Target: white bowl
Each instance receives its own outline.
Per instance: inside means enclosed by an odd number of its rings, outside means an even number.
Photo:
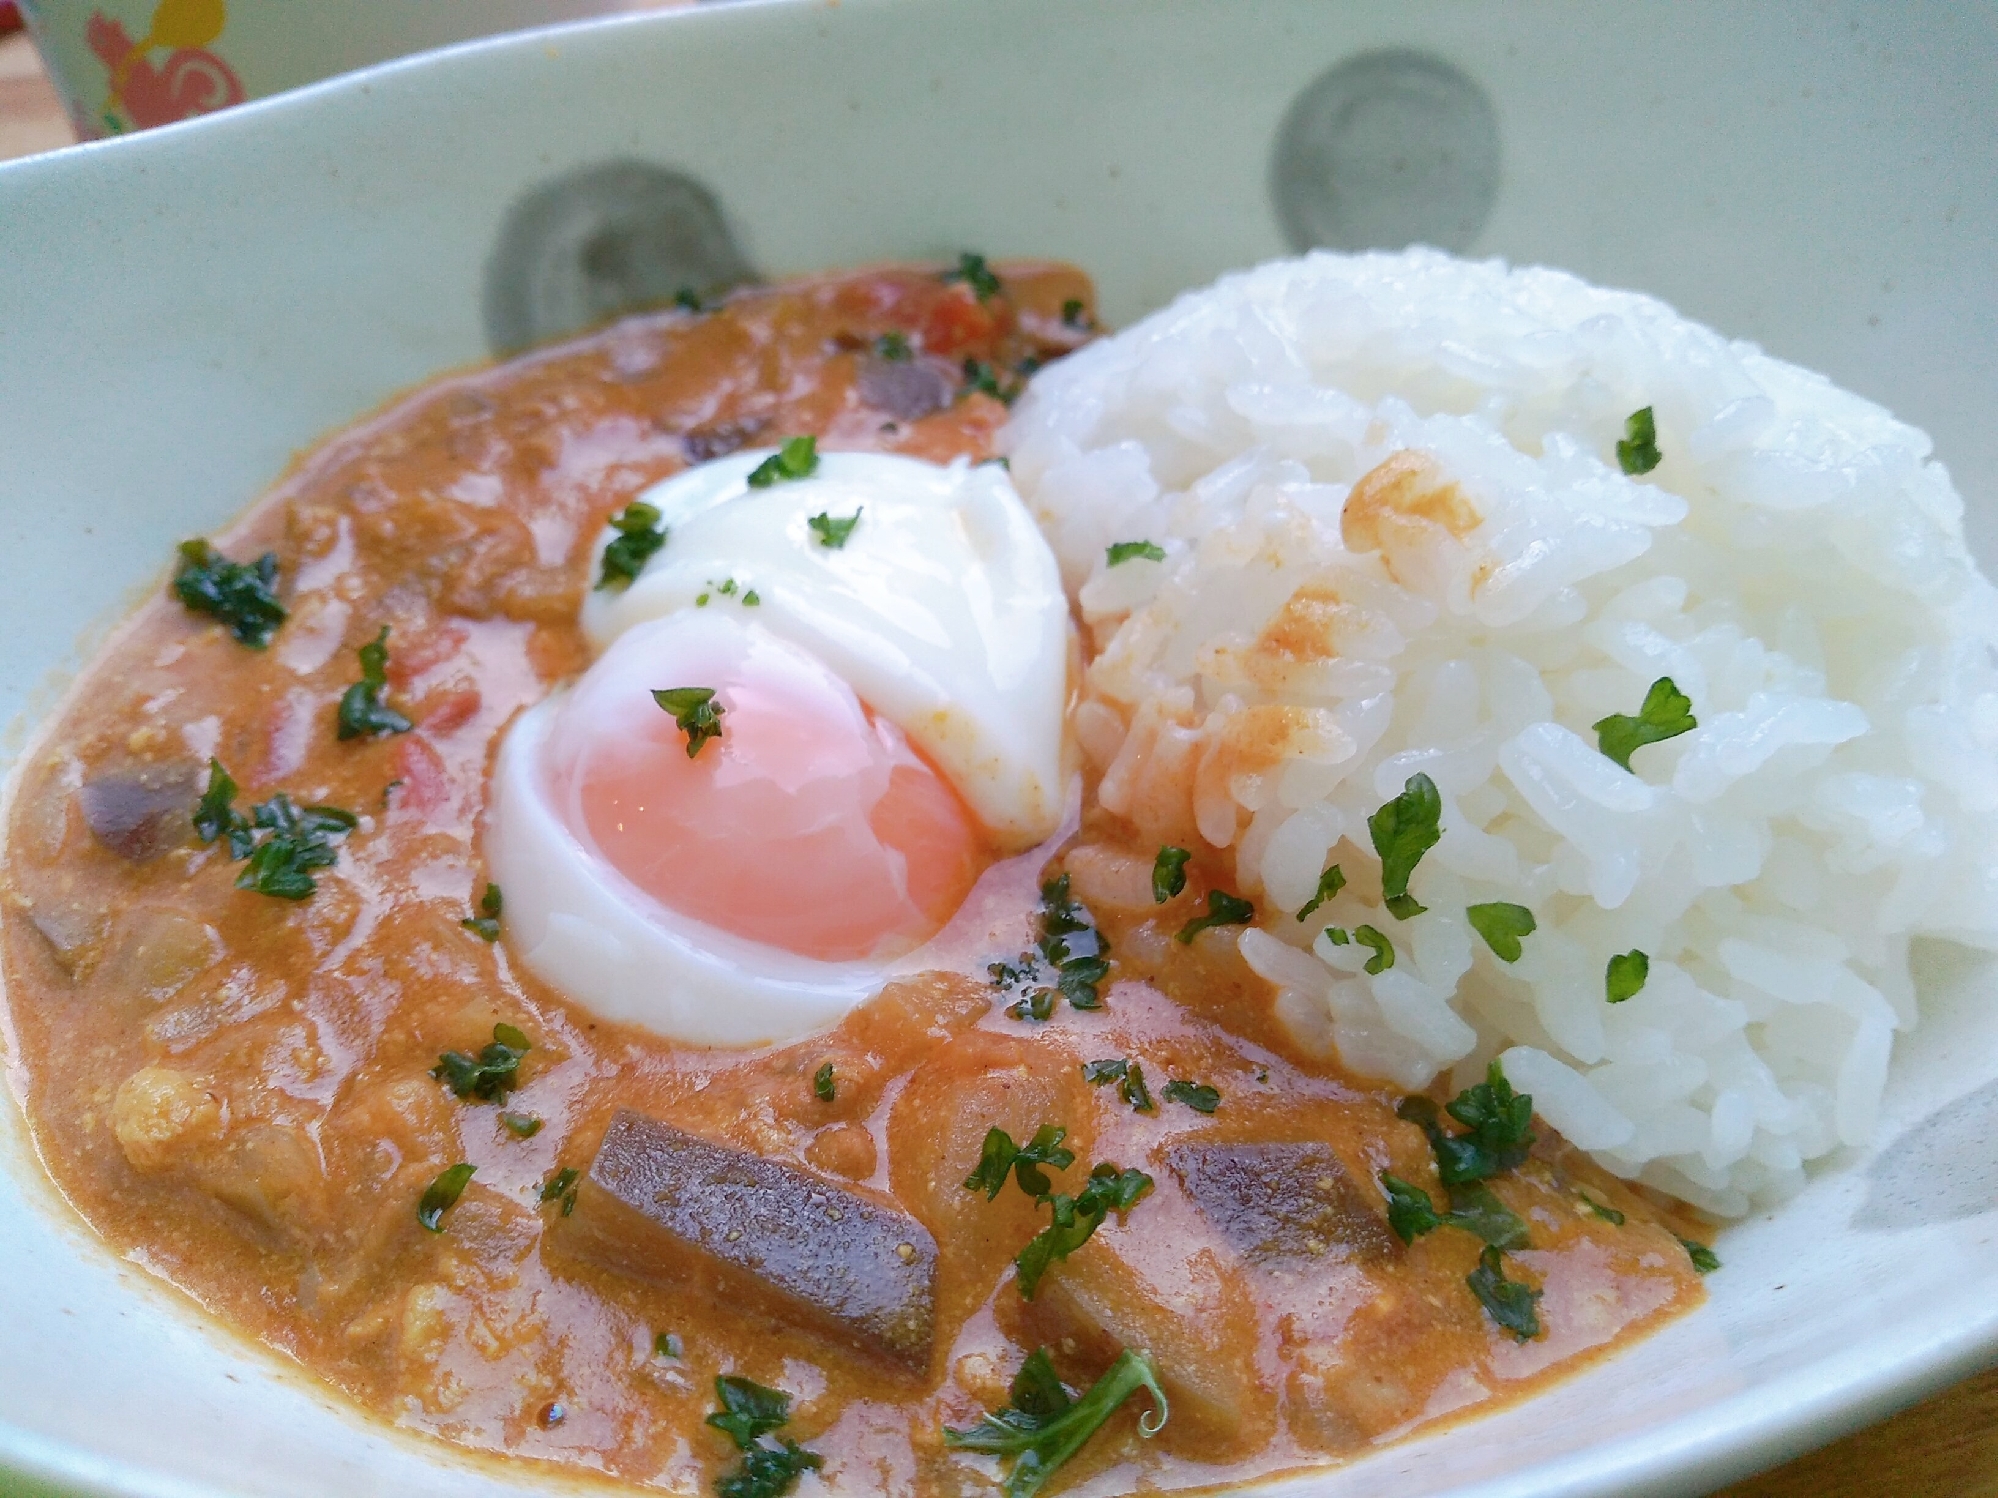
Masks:
[[[1411,233],[1646,290],[1884,402],[1933,433],[1970,505],[1973,544],[1998,551],[1998,119],[1998,12],[1984,6],[1687,9],[1668,0],[1581,9],[1271,0],[1228,8],[1174,0],[988,0],[976,6],[847,0],[835,6],[774,2],[588,24],[433,53],[195,122],[0,168],[0,720],[34,715],[108,621],[159,579],[174,540],[212,527],[257,497],[295,452],[398,390],[574,315],[737,257],[768,274],[961,249],[1067,257],[1098,275],[1108,316],[1120,322],[1227,268],[1287,250],[1285,222],[1355,239]],[[1941,948],[1923,953],[1925,1022],[1896,1057],[1878,1150],[1840,1160],[1785,1209],[1725,1233],[1710,1306],[1528,1404],[1276,1489],[1317,1494],[1690,1495],[1827,1439],[1998,1358],[1998,1011],[1990,962]],[[0,1113],[0,1489],[124,1495],[518,1492],[533,1483],[373,1425],[105,1253],[52,1196],[11,1107]],[[594,281],[574,271],[604,233],[638,260]],[[1292,102],[1332,66],[1359,57],[1303,104]]]

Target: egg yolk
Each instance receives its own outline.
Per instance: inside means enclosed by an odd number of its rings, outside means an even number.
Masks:
[[[679,912],[736,935],[820,960],[884,959],[921,945],[950,919],[993,856],[976,822],[954,789],[910,746],[898,727],[869,713],[848,685],[814,656],[758,628],[707,615],[693,630],[632,632],[619,641],[569,706],[548,748],[570,817],[610,865],[646,893]],[[721,732],[689,756],[689,734],[652,699],[652,688],[713,687]]]

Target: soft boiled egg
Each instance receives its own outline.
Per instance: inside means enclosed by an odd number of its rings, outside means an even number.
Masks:
[[[999,464],[939,466],[888,454],[826,454],[810,477],[751,487],[762,451],[719,460],[655,485],[641,497],[660,512],[668,540],[624,589],[590,594],[582,624],[601,654],[577,682],[520,717],[502,744],[488,829],[492,874],[505,892],[509,942],[530,969],[600,1015],[693,1043],[737,1046],[786,1040],[831,1024],[896,971],[910,970],[995,863],[1033,848],[1057,831],[1067,797],[1063,726],[1068,691],[1069,619],[1055,560]],[[654,697],[690,687],[712,692],[712,736]]]

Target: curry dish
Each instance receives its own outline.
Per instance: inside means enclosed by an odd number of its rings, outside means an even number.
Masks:
[[[1501,1077],[1412,1099],[1298,1050],[1232,943],[1223,870],[1146,845],[1085,790],[1058,846],[996,868],[994,921],[949,935],[938,970],[900,976],[828,1032],[768,1049],[700,1050],[594,1017],[510,958],[505,907],[481,852],[490,765],[508,722],[589,663],[578,610],[598,579],[592,539],[648,485],[700,462],[810,434],[822,449],[988,461],[1016,381],[1091,336],[1088,282],[1065,266],[1011,264],[990,287],[920,267],[816,278],[627,320],[569,344],[428,386],[326,444],[231,532],[184,551],[177,583],[121,629],[23,763],[6,832],[4,942],[10,1076],[52,1177],[105,1240],[382,1418],[473,1450],[574,1466],[669,1490],[912,1492],[1208,1486],[1344,1458],[1439,1419],[1521,1396],[1699,1302],[1686,1220],[1596,1168],[1527,1115]]]

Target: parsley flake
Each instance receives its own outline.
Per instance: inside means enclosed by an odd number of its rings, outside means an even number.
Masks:
[[[654,1355],[661,1358],[678,1360],[684,1357],[684,1346],[682,1338],[676,1333],[660,1333],[655,1336],[654,1345]]]
[[[576,1199],[576,1189],[581,1172],[575,1167],[563,1167],[555,1172],[543,1185],[539,1194],[539,1200],[543,1205],[559,1201],[561,1205],[561,1215],[566,1217],[572,1213]]]
[[[1182,1079],[1174,1079],[1167,1082],[1162,1092],[1166,1099],[1178,1102],[1204,1115],[1212,1115],[1217,1109],[1222,1099],[1220,1092],[1212,1086]]]
[[[1109,1368],[1080,1398],[1072,1397],[1056,1375],[1044,1346],[1030,1355],[1011,1384],[1009,1406],[987,1415],[968,1431],[945,1427],[943,1434],[946,1447],[1012,1458],[1004,1486],[1005,1498],[1032,1498],[1060,1466],[1073,1457],[1132,1395],[1142,1389],[1150,1395],[1154,1409],[1139,1420],[1140,1434],[1150,1439],[1166,1425],[1170,1410],[1150,1354],[1125,1348]]]
[[[534,1137],[543,1127],[543,1121],[538,1117],[511,1111],[504,1111],[499,1115],[502,1126],[516,1138],[525,1139]]]
[[[253,808],[252,823],[269,834],[250,852],[247,865],[235,881],[236,887],[276,898],[302,900],[313,894],[317,887],[312,871],[336,864],[338,853],[331,839],[352,831],[358,824],[357,816],[340,808],[316,805],[299,808],[281,791]],[[232,852],[238,840],[231,834]]]
[[[1032,1300],[1043,1275],[1054,1262],[1065,1258],[1081,1247],[1112,1212],[1126,1213],[1153,1188],[1154,1180],[1142,1170],[1122,1169],[1110,1162],[1098,1163],[1081,1193],[1072,1198],[1063,1192],[1041,1195],[1051,1208],[1051,1221],[1015,1257],[1016,1278],[1022,1298]]]
[[[1593,724],[1600,752],[1628,771],[1632,770],[1630,759],[1636,749],[1683,735],[1699,726],[1691,710],[1691,700],[1680,691],[1671,677],[1660,677],[1649,688],[1637,715],[1611,714]]]
[[[1687,1252],[1695,1270],[1703,1275],[1713,1272],[1721,1268],[1721,1262],[1711,1248],[1694,1240],[1680,1238],[1680,1242]]]
[[[1440,840],[1441,796],[1432,779],[1420,772],[1408,778],[1402,793],[1379,808],[1367,821],[1376,854],[1381,858],[1384,905],[1398,919],[1407,920],[1427,909],[1408,895],[1408,882],[1421,857]]]
[[[1017,383],[1006,385],[1001,383],[998,372],[992,364],[973,358],[966,358],[963,362],[964,387],[961,394],[983,393],[1010,407],[1023,387]]]
[[[1523,1163],[1536,1137],[1531,1128],[1532,1097],[1514,1091],[1505,1077],[1499,1060],[1491,1061],[1485,1081],[1467,1089],[1446,1104],[1443,1111],[1469,1131],[1458,1135],[1443,1131],[1435,1103],[1419,1094],[1405,1098],[1397,1109],[1398,1116],[1421,1127],[1430,1140],[1443,1185],[1452,1188],[1492,1178]]]
[[[622,590],[638,577],[647,561],[666,544],[669,532],[661,523],[661,513],[656,507],[641,501],[633,501],[608,522],[617,533],[608,543],[602,555],[597,590]]]
[[[255,834],[251,822],[232,806],[238,790],[237,784],[217,759],[210,759],[208,784],[193,814],[193,825],[202,843],[206,846],[222,838],[228,839],[231,857],[238,859],[247,858],[255,845]]]
[[[209,614],[221,622],[239,643],[263,649],[289,614],[275,593],[279,569],[276,553],[267,551],[251,564],[238,564],[222,554],[203,538],[181,542],[178,548],[179,561],[171,585],[174,595],[191,611]]]
[[[442,1233],[442,1216],[456,1204],[475,1172],[476,1166],[461,1162],[446,1169],[430,1183],[420,1197],[416,1211],[419,1223],[429,1232]]]
[[[1642,990],[1648,981],[1649,961],[1648,954],[1634,949],[1629,952],[1611,956],[1607,963],[1605,981],[1607,1002],[1613,1004],[1624,1002]]]
[[[961,283],[971,290],[978,301],[982,303],[1001,293],[1003,287],[1000,279],[990,268],[984,255],[966,252],[960,254],[956,268],[943,273],[941,279],[947,283]]]
[[[1488,1245],[1481,1254],[1479,1265],[1467,1278],[1468,1286],[1495,1322],[1522,1343],[1539,1336],[1542,1329],[1535,1309],[1542,1292],[1506,1278],[1501,1264],[1501,1249]]]
[[[1199,933],[1210,928],[1250,924],[1254,917],[1254,907],[1251,901],[1217,890],[1210,890],[1207,899],[1207,913],[1191,920],[1176,933],[1176,940],[1183,944],[1190,944]]]
[[[816,448],[816,436],[806,435],[786,439],[776,452],[757,465],[745,478],[750,488],[769,488],[780,482],[803,480],[816,472],[820,461]]]
[[[910,362],[913,357],[911,346],[904,332],[890,330],[876,340],[875,351],[878,357],[887,362]]]
[[[1082,1064],[1082,1074],[1087,1082],[1099,1086],[1115,1081],[1118,1087],[1119,1096],[1137,1112],[1146,1113],[1155,1112],[1155,1107],[1139,1063],[1121,1057]]]
[[[1624,1226],[1627,1220],[1623,1212],[1596,1201],[1586,1193],[1578,1191],[1578,1197],[1586,1208],[1595,1216],[1616,1226]]]
[[[337,737],[343,741],[365,736],[409,731],[414,725],[408,717],[381,701],[386,687],[387,641],[391,629],[385,624],[374,640],[358,648],[362,679],[346,688],[340,700],[337,718]]]
[[[1656,468],[1663,459],[1657,444],[1653,407],[1647,406],[1632,413],[1625,423],[1625,436],[1616,443],[1615,451],[1622,473],[1633,476],[1645,474]]]
[[[1508,963],[1517,962],[1522,954],[1522,938],[1535,932],[1537,924],[1532,912],[1525,907],[1507,902],[1488,902],[1467,907],[1466,915],[1473,928],[1500,959]]]
[[[1063,1145],[1067,1129],[1044,1123],[1025,1146],[1016,1145],[1007,1132],[995,1126],[988,1131],[977,1168],[962,1183],[966,1190],[985,1191],[989,1200],[996,1199],[1011,1173],[1022,1191],[1038,1199],[1048,1196],[1053,1187],[1043,1168],[1065,1170],[1076,1161],[1074,1152]]]
[[[519,1062],[532,1047],[526,1036],[514,1026],[500,1022],[493,1029],[494,1040],[474,1057],[455,1051],[444,1052],[430,1074],[448,1085],[458,1098],[499,1103],[516,1084]]]
[[[1155,903],[1164,903],[1182,893],[1186,885],[1185,868],[1190,858],[1190,850],[1172,846],[1163,846],[1156,856],[1152,872],[1151,887]]]
[[[854,515],[834,518],[827,511],[808,518],[807,525],[817,543],[824,549],[833,550],[842,549],[848,544],[864,510],[863,506],[855,510]]]
[[[821,1469],[824,1458],[781,1436],[777,1446],[767,1445],[762,1438],[789,1422],[791,1396],[736,1375],[722,1375],[715,1380],[720,1409],[709,1415],[706,1423],[729,1436],[743,1456],[738,1468],[716,1479],[718,1498],[778,1498],[789,1491],[805,1471]]]
[[[499,886],[488,881],[478,907],[480,914],[460,921],[462,926],[472,931],[487,942],[495,942],[499,938],[503,899]]]
[[[1395,966],[1395,951],[1390,940],[1370,924],[1363,924],[1356,927],[1351,934],[1354,941],[1369,948],[1373,954],[1364,964],[1364,971],[1370,975],[1377,975]],[[1332,938],[1334,945],[1343,945],[1336,935]]]
[[[705,309],[697,291],[690,287],[682,287],[674,294],[673,303],[677,308],[696,314],[702,313]]]
[[[659,707],[673,716],[677,727],[688,735],[687,754],[691,760],[710,739],[720,738],[722,731],[720,720],[727,710],[715,700],[715,690],[704,686],[653,690],[652,696]]]
[[[1090,315],[1084,302],[1078,298],[1071,298],[1064,301],[1061,308],[1060,319],[1064,326],[1080,331],[1091,331],[1095,325],[1094,320]]]
[[[1341,867],[1335,864],[1322,872],[1313,895],[1296,913],[1295,920],[1301,923],[1306,920],[1345,886],[1346,880]]]
[[[815,1096],[821,1101],[829,1103],[834,1101],[836,1094],[835,1085],[834,1064],[828,1060],[815,1072],[812,1085]]]
[[[1057,970],[1057,989],[1073,1008],[1087,1011],[1102,1008],[1099,987],[1109,974],[1108,945],[1094,925],[1089,912],[1070,895],[1070,876],[1065,873],[1043,884],[1038,919],[1040,933],[1037,944],[1040,957]]]
[[[1163,562],[1167,555],[1162,547],[1148,540],[1138,540],[1113,543],[1108,546],[1106,553],[1106,566],[1114,567],[1134,559]]]
[[[1384,1171],[1379,1179],[1387,1198],[1390,1228],[1406,1243],[1444,1226],[1471,1232],[1490,1246],[1507,1251],[1529,1247],[1527,1225],[1480,1182],[1450,1188],[1450,1211],[1439,1214],[1430,1195],[1423,1190]]]

